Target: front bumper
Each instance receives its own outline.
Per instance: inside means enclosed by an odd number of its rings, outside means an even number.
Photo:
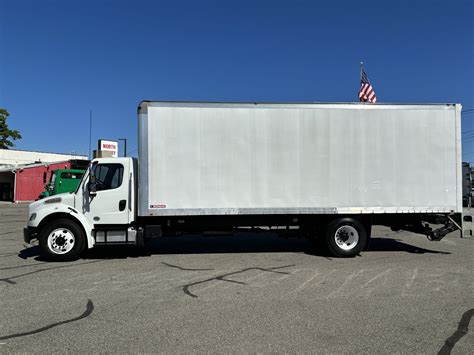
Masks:
[[[37,238],[37,233],[36,228],[28,227],[24,227],[23,229],[23,233],[24,241],[29,244],[31,241],[32,240]]]

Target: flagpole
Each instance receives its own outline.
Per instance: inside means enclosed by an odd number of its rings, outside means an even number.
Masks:
[[[363,67],[363,63],[361,60],[360,65],[360,81],[362,81],[362,75]]]

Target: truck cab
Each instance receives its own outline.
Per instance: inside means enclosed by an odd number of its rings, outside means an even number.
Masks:
[[[29,207],[29,217],[27,225],[24,230],[24,240],[29,243],[33,239],[38,239],[42,251],[49,259],[58,260],[70,260],[76,258],[85,248],[91,248],[97,244],[135,244],[137,240],[137,229],[133,226],[136,216],[136,160],[132,158],[100,158],[92,160],[75,191],[68,194],[64,194],[47,197],[33,203]]]

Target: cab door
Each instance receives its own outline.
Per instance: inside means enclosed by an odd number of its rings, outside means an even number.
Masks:
[[[129,224],[131,220],[130,195],[130,185],[129,181],[130,175],[130,165],[125,161],[115,161],[111,159],[105,162],[101,162],[92,166],[93,172],[95,177],[96,189],[95,194],[88,191],[87,184],[83,184],[83,190],[82,212],[92,225],[125,225]]]

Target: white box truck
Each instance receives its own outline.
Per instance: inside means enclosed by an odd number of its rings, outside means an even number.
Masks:
[[[245,227],[273,226],[323,241],[335,256],[355,256],[367,247],[373,223],[425,234],[432,240],[438,240],[451,231],[462,228],[461,104],[451,104],[277,103],[223,103],[142,101],[138,108],[139,158],[99,158],[92,161],[76,192],[56,196],[32,203],[29,208],[29,219],[24,231],[25,242],[37,238],[44,254],[52,260],[69,260],[78,257],[83,250],[101,244],[143,244],[146,239],[181,232],[199,232],[211,230],[238,230]]]

